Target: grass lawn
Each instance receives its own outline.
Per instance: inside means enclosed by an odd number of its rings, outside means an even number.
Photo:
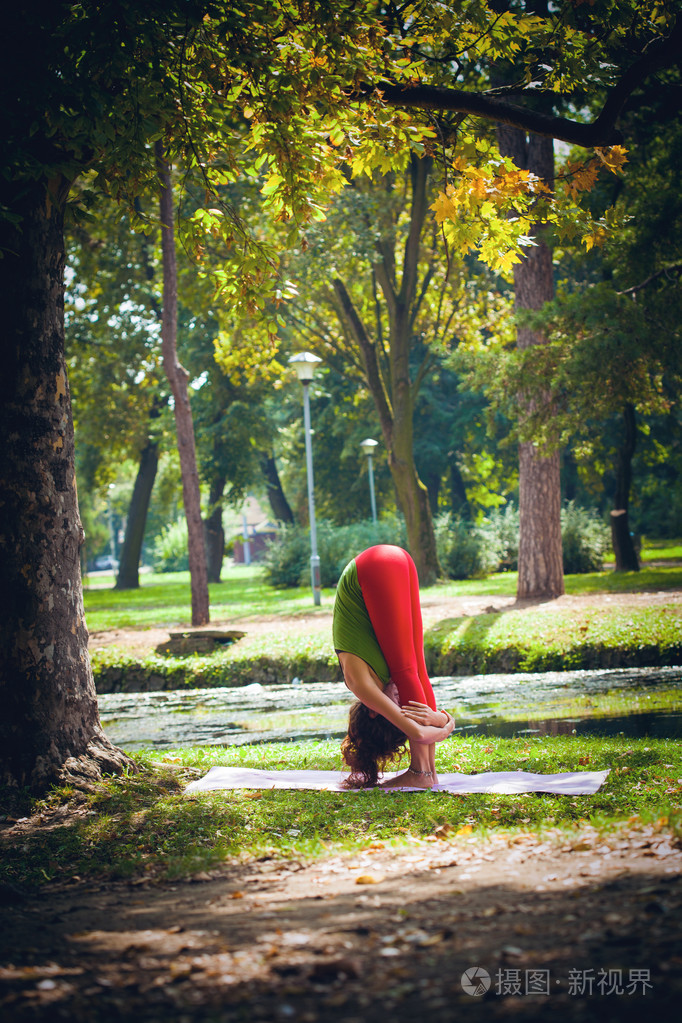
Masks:
[[[285,743],[246,747],[189,749],[135,754],[141,769],[137,774],[105,780],[91,795],[76,794],[72,813],[59,816],[47,827],[37,828],[30,842],[4,849],[0,878],[16,884],[36,885],[68,878],[176,877],[224,862],[265,856],[308,858],[325,855],[331,850],[353,850],[378,841],[408,844],[411,836],[428,836],[444,826],[451,835],[474,833],[485,836],[496,830],[574,829],[588,822],[605,831],[624,820],[657,821],[682,838],[682,743],[671,740],[613,737],[549,736],[530,738],[454,738],[438,747],[438,770],[473,773],[522,769],[540,773],[611,768],[611,773],[602,789],[592,796],[417,793],[286,791],[228,791],[182,796],[183,784],[215,764],[267,768],[342,769],[338,741]],[[59,789],[35,808],[48,822],[53,810],[73,793]]]
[[[114,576],[97,577],[97,586],[86,586],[84,596],[88,627],[92,631],[120,628],[185,625],[190,621],[189,572],[160,574],[142,574],[140,590],[118,591],[113,589]],[[309,588],[278,590],[264,584],[259,566],[228,565],[223,571],[224,581],[210,586],[211,614],[214,620],[228,620],[233,624],[255,616],[271,615],[284,617],[300,613],[314,613]],[[611,571],[565,576],[565,585],[567,594],[643,592],[682,588],[682,567],[673,565],[669,567],[643,568],[639,573],[616,573]],[[516,593],[517,573],[496,573],[484,579],[440,582],[434,589],[445,598],[463,596],[512,596]],[[332,609],[335,590],[322,590],[322,608]],[[677,553],[678,546],[657,549],[653,560],[662,560],[662,554]]]

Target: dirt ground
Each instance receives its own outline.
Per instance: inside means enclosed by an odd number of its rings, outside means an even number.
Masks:
[[[503,611],[522,613],[527,610],[540,608],[551,611],[570,609],[580,610],[587,607],[620,606],[636,607],[653,606],[664,603],[678,603],[682,611],[682,590],[669,590],[651,593],[564,595],[558,599],[539,601],[531,600],[517,601],[515,597],[468,596],[444,598],[436,589],[422,591],[421,598],[424,627],[427,628],[444,619],[458,616]],[[331,637],[332,605],[331,601],[325,606],[314,608],[283,618],[279,616],[262,616],[224,620],[214,620],[206,628],[210,630],[237,628],[245,632],[247,640],[285,627],[288,635],[304,635],[313,629],[317,632],[327,627]],[[89,650],[97,650],[109,646],[117,646],[139,656],[152,653],[158,645],[167,641],[170,633],[168,628],[130,628],[98,631],[90,633]]]
[[[481,839],[441,832],[396,851],[376,842],[355,855],[335,855],[314,864],[267,859],[229,866],[174,883],[84,884],[76,880],[28,896],[5,889],[0,921],[0,1016],[5,1022],[62,1019],[83,1023],[126,1020],[186,1023],[197,1021],[286,1021],[344,1023],[389,1019],[404,1023],[420,1018],[446,1023],[462,1017],[475,1022],[502,1019],[635,1020],[655,1010],[658,1020],[679,1020],[682,991],[682,853],[662,828],[632,824],[603,838],[587,827],[569,841],[557,833]],[[29,833],[31,821],[12,825]]]

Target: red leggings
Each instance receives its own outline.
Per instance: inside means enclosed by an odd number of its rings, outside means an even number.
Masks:
[[[401,548],[389,545],[378,545],[365,550],[355,558],[358,580],[369,616],[381,649],[390,670],[391,678],[398,690],[401,706],[411,700],[428,704],[433,710],[437,706],[425,665],[423,645],[423,632],[417,572],[411,556]]]

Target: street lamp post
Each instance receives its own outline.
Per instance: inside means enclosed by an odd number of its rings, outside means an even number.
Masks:
[[[370,492],[372,516],[373,523],[376,527],[377,517],[372,456],[375,448],[379,442],[370,438],[367,438],[359,444],[367,456],[368,460],[368,472]]]
[[[320,606],[321,600],[320,561],[317,551],[316,526],[314,500],[314,485],[310,417],[309,385],[313,377],[316,364],[323,360],[308,351],[292,356],[288,361],[293,365],[299,379],[303,386],[304,424],[306,455],[308,498],[310,526],[311,552],[311,576],[314,604]]]

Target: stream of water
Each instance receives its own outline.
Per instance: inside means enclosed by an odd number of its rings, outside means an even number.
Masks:
[[[647,712],[646,700],[653,693],[682,687],[682,667],[651,669],[627,669],[435,678],[432,682],[438,705],[455,711],[459,734],[520,735],[590,733],[682,737],[682,699],[668,712]],[[99,695],[100,715],[108,736],[115,744],[130,750],[146,747],[164,748],[200,745],[239,745],[247,743],[342,737],[352,696],[342,683],[314,683],[264,686],[258,683],[242,687]],[[633,695],[633,712],[590,715],[590,702],[606,695]],[[558,708],[574,701],[581,705],[568,716],[559,713]]]

